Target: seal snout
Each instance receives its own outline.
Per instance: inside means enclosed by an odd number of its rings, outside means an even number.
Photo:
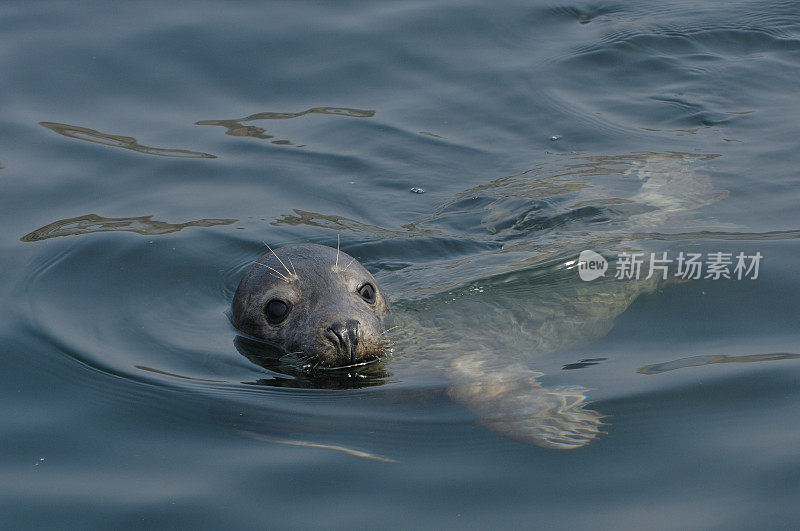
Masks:
[[[336,351],[339,363],[354,364],[360,362],[359,340],[361,332],[361,324],[358,320],[350,319],[344,322],[338,321],[333,323],[326,328],[325,335],[333,344]]]

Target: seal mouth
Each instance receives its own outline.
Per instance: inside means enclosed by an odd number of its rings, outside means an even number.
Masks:
[[[362,367],[377,362],[383,357],[384,352],[381,348],[380,350],[365,350],[357,355],[343,355],[336,349],[336,358],[332,360],[321,360],[316,363],[315,367],[319,369],[329,370],[333,370]]]
[[[320,365],[315,369],[328,372],[343,371],[351,369],[360,369],[373,364],[379,361],[380,357],[374,357],[369,359],[355,363],[347,365],[343,365],[329,366]]]
[[[379,361],[390,351],[389,344],[387,340],[367,337],[359,339],[355,344],[345,337],[341,337],[332,331],[327,331],[320,335],[326,339],[309,348],[303,348],[295,343],[288,349],[281,349],[286,353],[295,357],[304,369],[334,371],[338,369],[358,369]]]
[[[355,320],[350,320],[344,323],[334,323],[325,330],[324,336],[333,348],[329,359],[320,360],[319,367],[326,369],[336,369],[360,367],[379,360],[385,352],[386,344],[383,340],[365,337],[359,322]]]

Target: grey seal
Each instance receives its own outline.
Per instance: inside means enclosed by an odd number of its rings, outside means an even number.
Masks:
[[[266,342],[296,356],[311,367],[335,368],[357,365],[376,360],[384,353],[386,345],[384,321],[388,313],[387,300],[377,281],[357,260],[340,250],[316,244],[298,244],[271,250],[256,260],[239,284],[232,303],[231,319],[234,326],[243,333]]]
[[[240,332],[296,356],[309,368],[342,368],[365,364],[378,359],[387,351],[385,322],[390,310],[385,294],[373,275],[354,258],[339,250],[317,244],[296,244],[271,250],[257,259],[240,282],[234,297],[230,316],[233,324]],[[452,385],[447,389],[447,395],[476,413],[481,424],[501,434],[545,447],[558,448],[580,447],[598,435],[601,415],[583,407],[585,398],[582,388],[570,386],[542,387],[536,380],[541,374],[497,355],[471,337],[463,337],[456,341],[439,337],[422,323],[413,323],[408,328],[419,330],[426,343],[443,352],[459,353],[448,360],[445,371]]]
[[[634,252],[644,232],[687,226],[692,211],[723,198],[727,192],[714,189],[708,177],[694,171],[697,155],[668,152],[589,160],[590,175],[571,183],[554,180],[532,181],[524,174],[468,190],[413,227],[422,234],[437,237],[447,233],[425,229],[425,224],[453,227],[452,214],[463,220],[466,198],[481,198],[481,225],[490,232],[473,237],[476,242],[496,244],[491,252],[436,260],[436,267],[408,268],[403,274],[414,279],[406,293],[394,293],[393,340],[392,373],[416,373],[429,367],[446,375],[446,395],[468,408],[480,424],[499,434],[531,444],[554,449],[579,449],[603,434],[603,414],[588,408],[588,389],[578,385],[543,385],[541,372],[531,369],[529,358],[580,348],[610,332],[615,319],[639,297],[666,285],[657,275],[616,280],[612,274],[587,282],[578,278],[576,256],[585,249]],[[289,246],[265,255],[254,264],[238,289],[233,306],[233,323],[243,332],[272,343],[323,367],[353,364],[379,357],[385,347],[382,331],[388,308],[384,294],[372,276],[350,256],[322,246]],[[540,198],[555,192],[571,207],[567,215],[557,212],[542,225]],[[606,165],[628,164],[619,181],[609,180],[596,184],[596,176],[610,173]],[[535,282],[528,273],[532,263],[547,264],[547,282]],[[601,222],[602,231],[580,221],[586,205],[599,205],[587,212]],[[386,238],[387,230],[376,227],[376,238]]]

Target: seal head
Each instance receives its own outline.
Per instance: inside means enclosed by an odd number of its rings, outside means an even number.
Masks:
[[[254,263],[239,284],[232,305],[231,319],[234,326],[243,333],[272,344],[315,366],[334,368],[360,364],[374,360],[381,356],[385,348],[384,331],[384,320],[388,312],[388,306],[382,290],[373,276],[357,261],[345,253],[329,247],[313,244],[302,244],[283,247],[265,254]]]

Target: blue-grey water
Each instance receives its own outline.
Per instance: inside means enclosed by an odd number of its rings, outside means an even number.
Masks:
[[[800,273],[800,190],[800,2],[634,2],[4,2],[0,10],[0,268],[0,345],[0,511],[4,528],[306,528],[402,528],[797,529],[800,525]],[[328,378],[305,374],[281,363],[254,363],[225,315],[238,281],[264,247],[309,242],[336,246],[337,240],[381,281],[414,341],[400,341],[379,372]],[[587,388],[587,407],[604,415],[603,434],[574,450],[545,448],[488,427],[469,406],[451,398],[446,364],[422,363],[425,342],[440,335],[480,344],[500,360],[517,356],[548,385]],[[675,280],[613,308],[608,291],[634,284],[623,279],[583,282],[570,264],[586,248],[612,255],[622,250],[763,255],[757,278]],[[641,183],[667,179],[653,192]],[[542,309],[536,321],[521,308]]]

